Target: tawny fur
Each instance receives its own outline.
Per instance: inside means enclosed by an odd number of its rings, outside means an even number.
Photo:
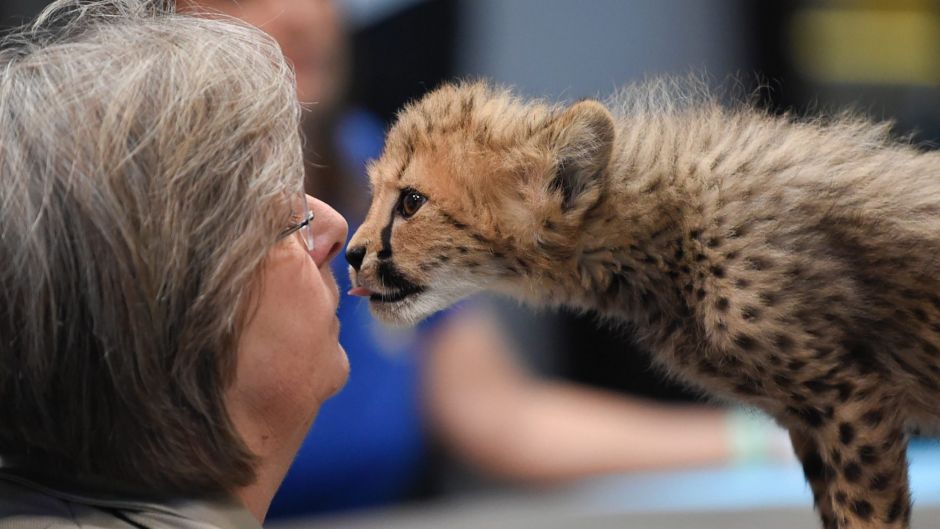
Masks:
[[[936,427],[940,417],[940,156],[888,138],[888,126],[848,117],[812,122],[772,116],[745,106],[728,110],[706,96],[682,94],[662,81],[627,90],[605,104],[588,100],[566,107],[517,100],[508,92],[477,83],[445,86],[404,109],[389,134],[384,154],[370,169],[374,197],[367,218],[350,243],[353,283],[372,291],[372,312],[386,321],[409,324],[465,296],[484,289],[502,292],[539,306],[562,305],[595,311],[606,319],[630,323],[663,367],[712,394],[743,401],[765,410],[789,429],[826,528],[908,527],[911,513],[907,480],[906,427]],[[410,217],[402,213],[402,195],[414,191],[428,200]]]

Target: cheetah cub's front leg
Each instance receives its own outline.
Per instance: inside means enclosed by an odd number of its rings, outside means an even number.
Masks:
[[[908,528],[910,511],[903,427],[908,423],[940,424],[940,256],[940,159],[888,139],[884,127],[857,120],[803,123],[744,108],[727,110],[705,96],[673,95],[665,84],[634,88],[603,103],[586,100],[567,107],[518,100],[508,92],[479,83],[445,86],[404,109],[389,133],[383,156],[369,168],[373,198],[366,219],[351,240],[347,254],[355,294],[367,296],[374,316],[394,324],[411,324],[471,294],[485,290],[500,292],[539,306],[569,306],[631,325],[662,367],[709,392],[758,406],[789,428],[826,529]]]
[[[795,426],[791,429],[791,436],[796,454],[802,463],[805,475],[812,488],[815,503],[825,529],[862,528],[904,528],[909,526],[911,512],[907,481],[907,469],[902,428],[884,410],[861,407],[834,410],[831,422],[817,427]]]

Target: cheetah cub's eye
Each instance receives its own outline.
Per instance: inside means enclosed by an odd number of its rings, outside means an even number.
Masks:
[[[399,211],[403,218],[407,219],[415,214],[427,200],[427,198],[418,192],[410,188],[406,188],[402,192],[399,203]]]

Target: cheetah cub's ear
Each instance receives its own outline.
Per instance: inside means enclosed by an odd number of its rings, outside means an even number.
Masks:
[[[557,203],[562,214],[583,211],[595,203],[606,184],[606,170],[610,160],[615,133],[614,122],[610,113],[600,102],[588,100],[576,103],[564,111],[544,130],[535,139],[548,148],[554,161],[554,166],[547,182],[547,190]]]

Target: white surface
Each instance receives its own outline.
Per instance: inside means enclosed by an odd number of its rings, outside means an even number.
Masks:
[[[818,528],[819,524],[812,509],[812,496],[797,464],[782,466],[765,466],[635,474],[592,479],[568,486],[539,491],[494,491],[485,494],[367,512],[267,523],[268,529],[580,529],[632,528],[651,529],[751,529],[757,527],[768,529]],[[936,528],[940,513],[940,446],[921,442],[910,450],[912,488],[914,499],[913,529]]]

